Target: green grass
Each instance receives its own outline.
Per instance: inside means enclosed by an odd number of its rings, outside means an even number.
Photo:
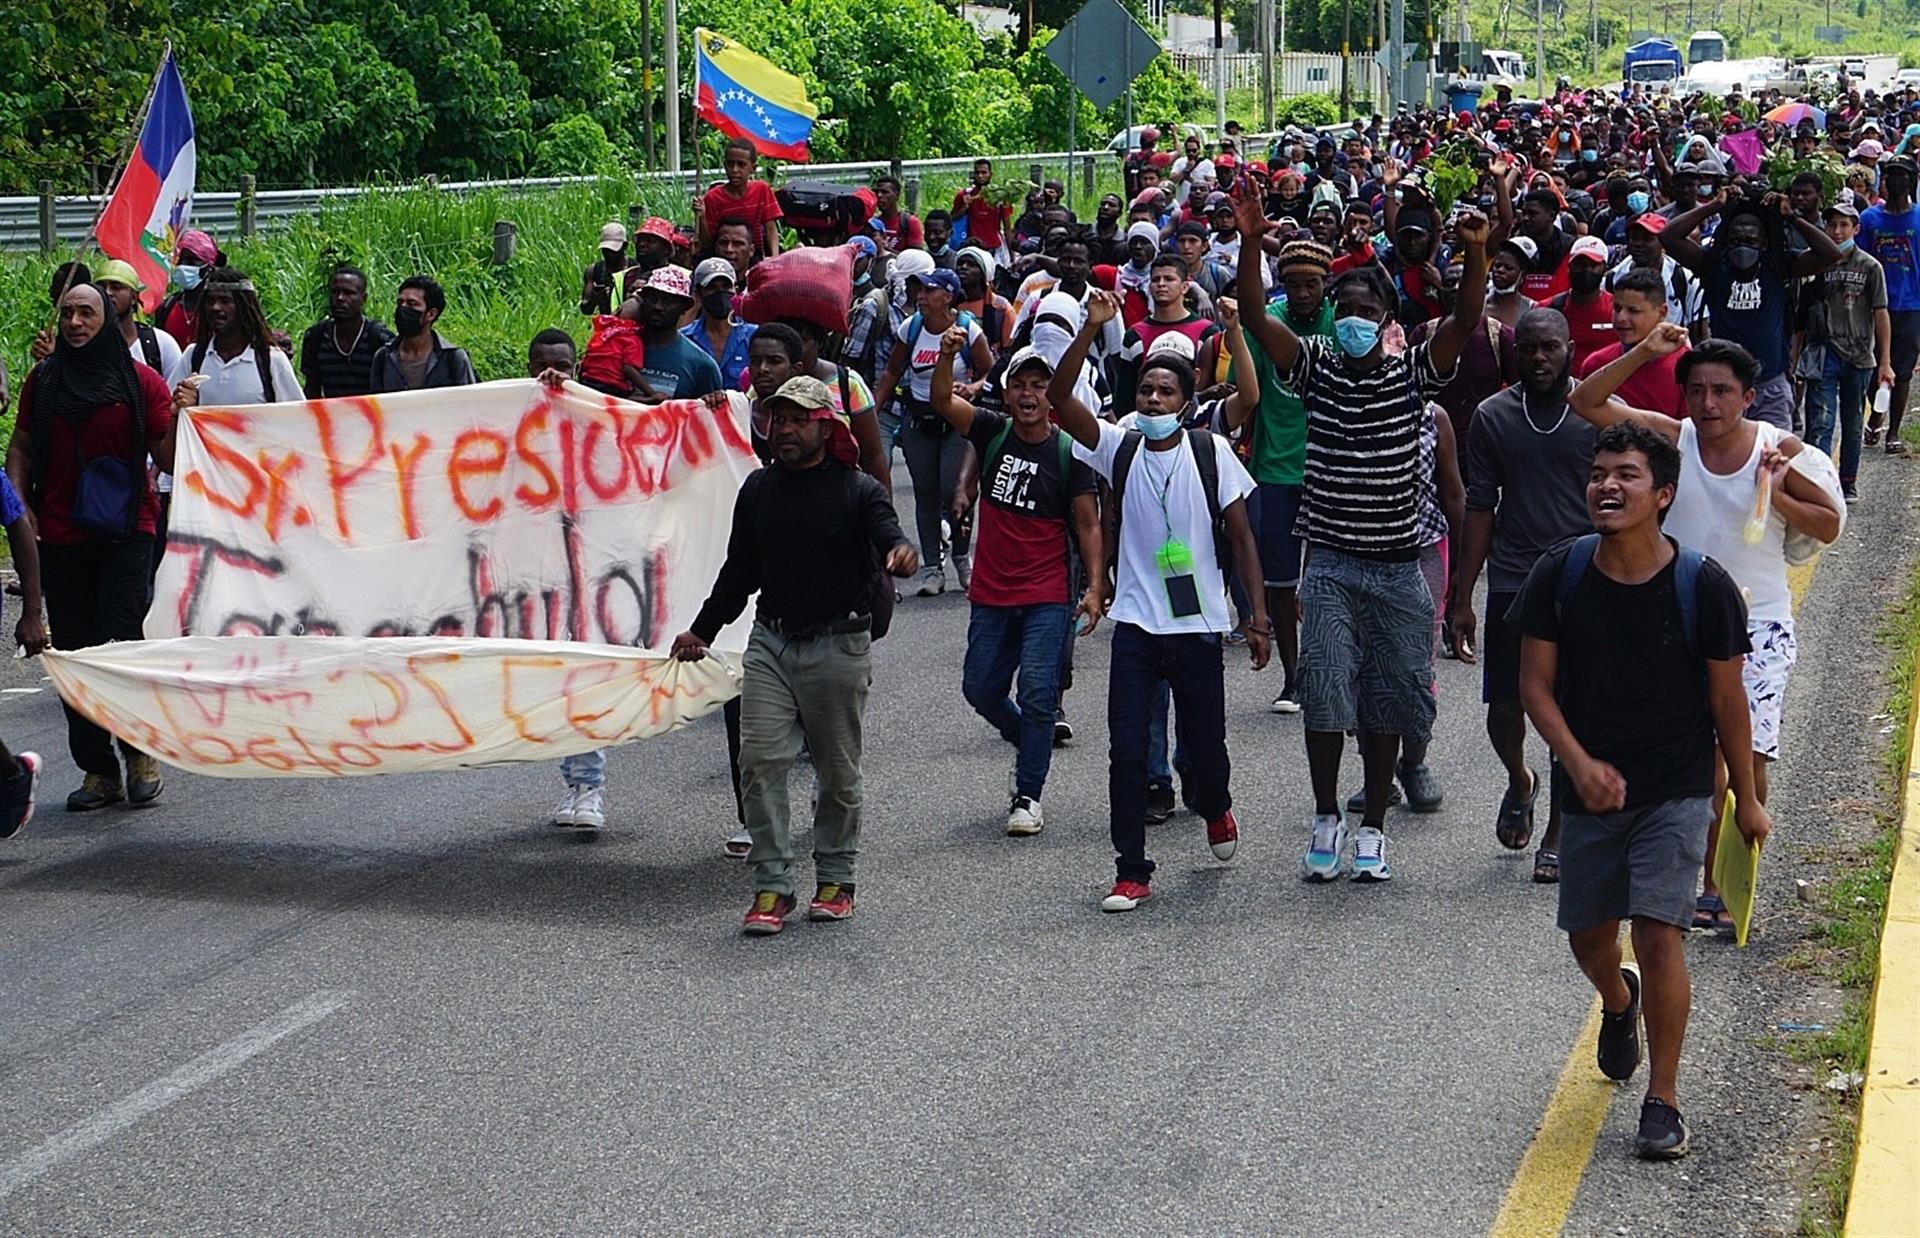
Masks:
[[[1824,968],[1847,993],[1841,1019],[1823,1035],[1792,1043],[1792,1056],[1815,1067],[1817,1086],[1825,1082],[1821,1070],[1865,1073],[1869,1043],[1869,1012],[1909,766],[1916,672],[1920,670],[1920,568],[1914,569],[1902,599],[1888,611],[1879,633],[1879,645],[1889,654],[1888,696],[1881,712],[1894,720],[1894,729],[1882,754],[1875,830],[1847,871],[1828,888],[1816,933]],[[1858,1099],[1852,1093],[1829,1104],[1831,1154],[1815,1175],[1800,1218],[1800,1233],[1821,1238],[1841,1234],[1854,1160]],[[1914,427],[1903,427],[1903,437],[1914,443]]]

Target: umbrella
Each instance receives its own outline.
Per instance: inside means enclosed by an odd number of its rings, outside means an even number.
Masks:
[[[1790,102],[1779,105],[1763,114],[1763,119],[1784,127],[1793,127],[1805,120],[1810,120],[1819,128],[1824,128],[1826,124],[1826,113],[1822,109],[1803,102]]]

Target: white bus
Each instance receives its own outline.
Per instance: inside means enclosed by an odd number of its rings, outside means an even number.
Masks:
[[[1726,41],[1718,31],[1702,30],[1692,34],[1689,40],[1687,52],[1687,62],[1690,67],[1704,62],[1721,61],[1726,59]]]

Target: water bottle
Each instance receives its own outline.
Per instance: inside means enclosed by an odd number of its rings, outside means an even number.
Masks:
[[[1882,384],[1878,387],[1872,401],[1872,410],[1877,415],[1883,416],[1890,410],[1890,386]]]

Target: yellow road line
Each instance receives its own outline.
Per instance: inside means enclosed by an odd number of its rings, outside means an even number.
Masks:
[[[1865,1236],[1913,1233],[1920,1229],[1914,1203],[1915,1183],[1920,1180],[1920,745],[1912,747],[1871,1013],[1869,1048],[1854,1169],[1845,1224],[1846,1233]]]
[[[1617,1087],[1599,1074],[1595,1058],[1602,1005],[1596,997],[1566,1062],[1537,1131],[1522,1158],[1490,1232],[1493,1238],[1540,1238],[1561,1233]],[[1920,1144],[1920,1084],[1907,1088],[1907,1123],[1892,1128],[1913,1147]],[[1797,614],[1817,564],[1818,560],[1787,571],[1793,611]],[[1920,995],[1911,990],[1905,995],[1907,1028],[1915,1034],[1914,1075],[1920,1075]],[[1914,894],[1913,957],[1920,962],[1920,893]],[[1916,798],[1917,775],[1909,783],[1909,798]],[[1908,974],[1920,975],[1920,967]]]
[[[1523,1157],[1490,1232],[1493,1238],[1546,1238],[1560,1233],[1618,1085],[1599,1075],[1596,1064],[1597,1037],[1602,1011],[1602,1004],[1596,996],[1567,1059],[1538,1130]]]

